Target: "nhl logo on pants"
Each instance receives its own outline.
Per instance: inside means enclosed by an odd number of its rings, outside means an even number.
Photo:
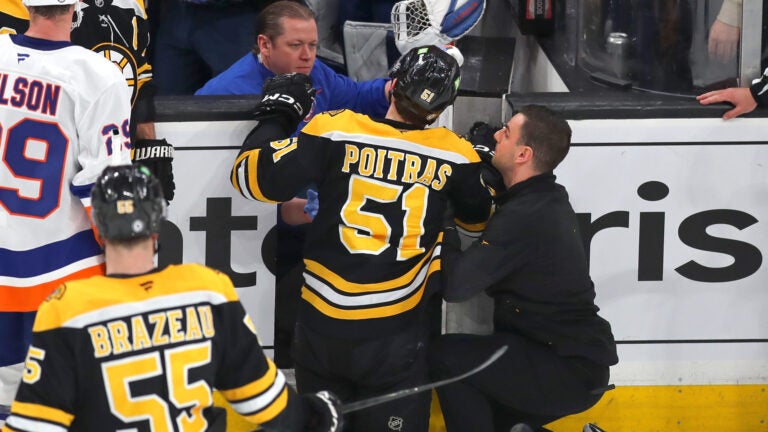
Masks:
[[[390,417],[388,422],[388,426],[390,430],[399,431],[402,429],[403,424],[403,420],[402,418],[391,416],[393,417]]]

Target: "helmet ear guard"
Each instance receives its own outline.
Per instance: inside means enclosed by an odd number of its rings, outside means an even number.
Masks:
[[[419,119],[426,125],[433,123],[444,109],[453,103],[457,95],[460,81],[460,72],[459,65],[455,58],[442,49],[435,46],[426,46],[412,49],[398,60],[389,72],[389,77],[395,80],[392,91],[395,97],[395,107],[408,118]]]
[[[141,165],[120,165],[107,167],[98,178],[91,192],[92,217],[100,236],[106,239],[117,240],[125,240],[144,237],[159,233],[162,221],[166,219],[166,204],[159,181],[152,175],[149,169]]]
[[[391,20],[393,25],[396,45],[399,51],[404,54],[414,47],[429,45],[445,45],[460,38],[466,34],[478,23],[484,12],[485,6],[485,0],[404,0],[394,4],[391,15]]]

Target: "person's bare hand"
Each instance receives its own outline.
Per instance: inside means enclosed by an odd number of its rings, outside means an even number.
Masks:
[[[723,119],[727,120],[752,111],[756,108],[757,104],[751,93],[749,88],[740,88],[735,87],[713,91],[697,96],[697,100],[703,105],[707,105],[715,103],[726,102],[733,104],[734,108],[728,111],[723,115]]]
[[[131,138],[140,139],[156,139],[155,126],[154,122],[147,122],[145,123],[138,123],[136,126],[136,136]]]
[[[716,19],[710,29],[708,45],[708,52],[709,56],[723,63],[725,63],[735,58],[740,36],[740,28],[725,23]]]

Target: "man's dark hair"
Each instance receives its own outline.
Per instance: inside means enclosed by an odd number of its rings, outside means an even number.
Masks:
[[[301,20],[316,20],[316,15],[312,10],[299,2],[287,0],[280,0],[269,5],[263,9],[256,19],[256,34],[257,39],[253,49],[253,54],[259,54],[258,39],[258,35],[264,35],[271,40],[283,34],[284,30],[282,20],[284,18],[291,18]]]
[[[49,6],[29,6],[28,10],[30,14],[34,14],[40,16],[44,18],[50,19],[69,14],[69,10],[72,5],[51,5]]]
[[[525,118],[520,131],[520,143],[531,147],[533,151],[534,168],[540,172],[546,172],[553,171],[565,157],[569,151],[572,132],[570,127],[565,119],[550,109],[540,105],[526,105],[519,111]]]

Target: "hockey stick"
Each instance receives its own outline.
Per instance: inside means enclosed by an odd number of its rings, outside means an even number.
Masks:
[[[341,405],[339,409],[340,414],[344,414],[384,403],[401,398],[419,393],[461,380],[482,370],[495,361],[506,352],[508,346],[504,345],[496,351],[484,362],[470,371],[455,377],[398,391],[391,393]]]

